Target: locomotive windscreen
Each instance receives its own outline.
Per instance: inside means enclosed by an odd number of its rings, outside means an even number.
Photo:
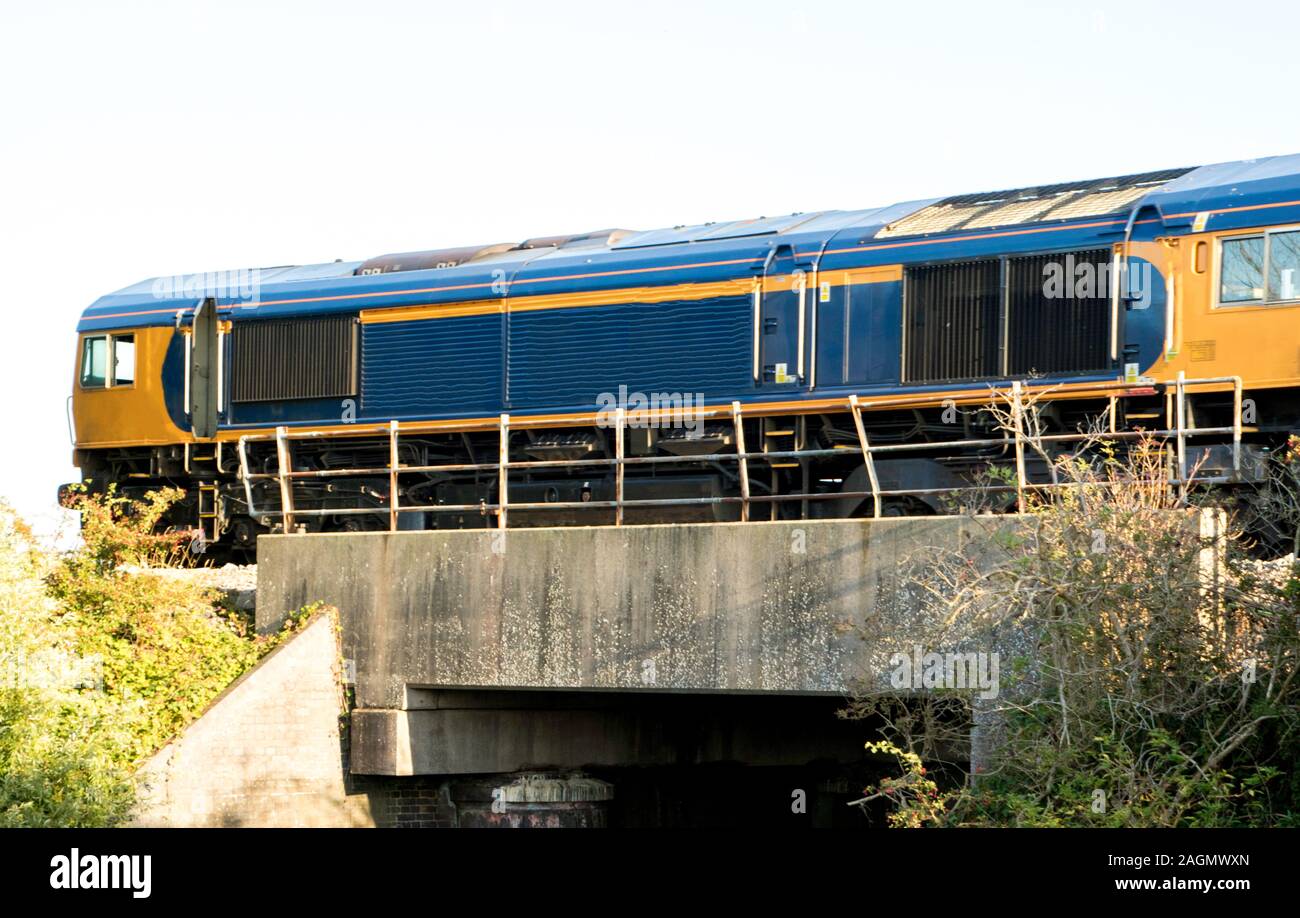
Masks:
[[[357,319],[352,316],[331,316],[302,320],[234,321],[231,334],[231,399],[232,403],[353,396],[357,394]]]

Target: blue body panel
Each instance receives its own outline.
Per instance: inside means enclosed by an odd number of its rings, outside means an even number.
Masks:
[[[412,418],[467,413],[481,415],[499,411],[503,400],[502,317],[498,315],[456,317],[431,321],[397,322],[363,326],[361,362],[361,416],[367,418]]]
[[[676,303],[644,304],[523,312],[510,316],[509,409],[546,409],[555,406],[591,407],[602,393],[618,393],[620,385],[639,392],[701,393],[715,401],[751,391],[751,298],[746,295]]]
[[[1158,213],[1168,228],[1185,228],[1191,226],[1197,214],[1206,213],[1206,230],[1221,230],[1300,221],[1300,155],[1285,155],[1202,167],[1168,183],[1145,198],[1143,203]]]
[[[335,399],[306,399],[238,404],[231,406],[223,416],[223,427],[252,427],[309,425],[322,423],[335,424],[342,422],[347,400]]]
[[[816,382],[819,389],[838,386],[851,386],[856,391],[863,387],[899,383],[901,374],[900,359],[902,344],[902,284],[895,282],[849,285],[832,288],[828,301],[817,303],[817,340]]]
[[[1145,259],[1135,257],[1130,260],[1130,275],[1136,279],[1141,271],[1148,270],[1151,277],[1158,279],[1150,284],[1131,284],[1135,298],[1124,313],[1124,342],[1136,349],[1136,353],[1127,359],[1136,362],[1142,367],[1150,367],[1160,355],[1164,343],[1167,299],[1165,284],[1157,281],[1160,276]]]

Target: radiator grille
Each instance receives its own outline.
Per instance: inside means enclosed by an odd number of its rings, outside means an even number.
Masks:
[[[237,403],[352,396],[357,394],[357,320],[352,315],[299,320],[235,322],[232,328],[231,401]]]
[[[1109,331],[1111,311],[1109,283],[1110,252],[1106,249],[1008,259],[1007,270],[1008,375],[1063,373],[1105,369],[1109,363]],[[1044,286],[1053,272],[1063,277],[1062,290],[1055,290],[1049,299]],[[1078,277],[1075,269],[1085,265],[1091,266],[1091,274]]]
[[[1000,272],[1000,261],[992,259],[981,261],[907,268],[906,281],[907,305],[905,323],[906,345],[905,378],[910,381],[931,381],[979,378],[998,375],[999,360]]]
[[[1110,250],[1100,249],[914,267],[906,269],[905,354],[905,380],[912,382],[932,382],[1100,371],[1110,367]],[[1054,275],[1061,282],[1050,289],[1045,282]]]

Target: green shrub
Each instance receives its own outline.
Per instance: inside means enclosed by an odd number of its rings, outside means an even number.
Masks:
[[[884,752],[896,749],[905,774],[872,791],[894,802],[891,825],[1081,826],[1118,827],[1282,826],[1300,824],[1300,566],[1293,561],[1259,564],[1233,536],[1216,541],[1202,536],[1186,496],[1165,484],[1165,453],[1147,444],[1122,457],[1103,451],[1101,461],[1063,460],[1056,474],[1074,486],[1030,503],[1022,538],[988,540],[982,556],[974,544],[948,553],[930,552],[907,571],[905,587],[939,620],[968,622],[976,634],[1028,635],[1031,662],[1017,664],[987,714],[1000,739],[983,771],[934,795],[917,796],[919,761],[900,756],[964,744],[966,725],[957,728],[926,712],[953,695],[921,700],[890,692],[862,691],[849,714],[884,718]]]
[[[148,494],[143,501],[126,500],[112,491],[102,495],[77,494],[70,505],[82,514],[82,545],[60,556],[41,550],[11,509],[0,503],[0,661],[5,663],[0,684],[0,826],[105,826],[123,823],[133,803],[132,772],[147,757],[171,740],[228,686],[273,647],[280,636],[257,638],[247,617],[221,607],[214,592],[184,579],[157,577],[139,568],[176,564],[183,536],[153,532],[180,492],[172,490]],[[89,681],[49,679],[49,660],[91,661]]]

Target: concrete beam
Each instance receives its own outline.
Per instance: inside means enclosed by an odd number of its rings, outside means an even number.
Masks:
[[[889,678],[891,654],[931,643],[941,628],[918,615],[916,602],[900,588],[899,571],[907,561],[969,541],[988,543],[995,531],[1020,525],[1015,517],[993,518],[918,518],[686,525],[267,536],[259,540],[259,629],[275,628],[286,614],[317,600],[342,610],[344,656],[356,662],[358,708],[400,710],[408,705],[409,689],[484,687],[843,695],[856,683],[880,684]],[[853,631],[865,621],[874,622],[872,638]]]
[[[800,766],[815,762],[851,764],[865,760],[864,739],[870,729],[864,724],[836,718],[841,702],[836,698],[715,695],[695,696],[652,693],[497,692],[498,700],[481,698],[494,693],[468,692],[458,706],[448,697],[440,707],[409,710],[357,709],[352,712],[352,772],[359,774],[394,775],[431,774],[487,774],[596,767],[642,767],[742,763],[759,766]]]

